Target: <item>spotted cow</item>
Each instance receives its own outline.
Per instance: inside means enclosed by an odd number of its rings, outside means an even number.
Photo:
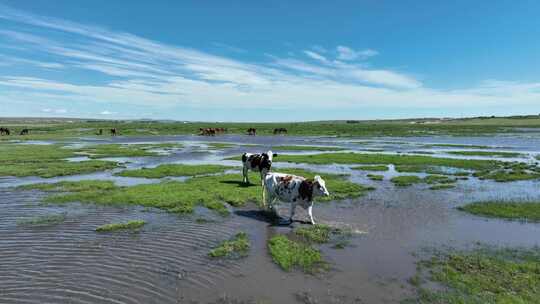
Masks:
[[[329,196],[329,193],[326,187],[325,182],[320,176],[315,176],[313,180],[309,180],[303,177],[281,173],[271,172],[264,177],[263,186],[263,206],[268,208],[272,210],[274,201],[278,200],[287,203],[291,203],[289,221],[292,223],[297,204],[307,209],[311,224],[315,224],[312,212],[313,202],[314,198],[320,196]]]
[[[266,174],[270,171],[273,157],[275,157],[278,155],[269,150],[268,152],[259,154],[245,153],[242,155],[243,171],[243,182],[249,184],[248,171],[250,170],[256,172],[260,172],[261,176],[261,182]]]

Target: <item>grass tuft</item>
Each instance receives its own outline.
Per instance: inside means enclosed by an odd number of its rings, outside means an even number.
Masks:
[[[310,273],[314,273],[323,268],[324,264],[320,251],[306,244],[291,240],[283,235],[276,235],[271,238],[268,243],[268,247],[273,260],[277,264],[285,271],[290,271],[294,268],[297,267],[301,268],[304,272]]]
[[[250,246],[250,242],[246,233],[244,232],[239,232],[231,239],[223,242],[216,247],[210,251],[208,255],[213,258],[225,258],[223,257],[232,258],[238,258],[247,256]]]
[[[96,228],[95,231],[100,232],[109,232],[121,230],[130,230],[137,229],[145,225],[146,223],[145,221],[141,220],[132,220],[125,223],[116,223],[103,225]]]
[[[360,166],[352,167],[351,169],[357,170],[370,171],[388,171],[388,167],[385,165],[372,165],[370,166]]]
[[[17,225],[26,226],[43,226],[54,225],[59,224],[65,221],[67,213],[63,212],[65,213],[48,215],[39,216],[28,219],[19,220],[17,221]]]

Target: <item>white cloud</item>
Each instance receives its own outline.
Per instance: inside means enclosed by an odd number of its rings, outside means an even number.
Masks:
[[[365,59],[374,56],[378,55],[378,52],[374,50],[370,49],[368,49],[357,51],[345,46],[337,46],[336,50],[338,53],[338,57],[336,57],[340,60],[349,61],[359,59]]]
[[[284,58],[269,56],[265,62],[244,62],[183,47],[167,45],[125,33],[22,13],[0,6],[0,17],[21,26],[20,32],[1,30],[0,35],[29,51],[34,51],[55,61],[48,62],[25,58],[18,62],[32,65],[49,64],[65,77],[48,78],[41,73],[29,73],[24,76],[9,74],[11,70],[3,68],[0,72],[0,104],[55,102],[56,109],[51,105],[42,112],[61,114],[69,113],[60,106],[73,103],[95,105],[90,112],[111,115],[116,113],[103,109],[105,104],[113,106],[144,106],[150,108],[166,109],[181,106],[208,110],[214,108],[263,108],[296,110],[306,108],[327,112],[337,108],[352,110],[358,109],[403,107],[432,109],[505,106],[518,102],[525,107],[538,109],[540,97],[540,83],[510,83],[491,80],[461,90],[444,90],[428,88],[417,78],[400,71],[355,64],[352,60],[369,58],[378,54],[373,50],[356,50],[339,45],[334,53],[321,48],[303,51],[305,60],[294,57],[299,51]],[[75,71],[84,76],[89,71],[99,74],[99,79],[78,77],[77,82],[71,80],[70,73]],[[43,39],[40,31],[55,31],[55,35]],[[61,39],[63,34],[70,39]]]

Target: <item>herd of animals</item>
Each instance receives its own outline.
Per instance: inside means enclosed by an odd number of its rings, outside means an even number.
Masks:
[[[299,176],[283,173],[271,172],[272,158],[278,156],[271,151],[257,154],[249,153],[242,154],[243,172],[243,182],[249,184],[248,171],[260,172],[263,194],[263,207],[275,212],[272,204],[277,200],[291,204],[289,221],[292,222],[297,204],[307,210],[311,224],[315,224],[312,212],[313,203],[313,199],[318,196],[328,196],[329,192],[326,188],[325,181],[318,175],[312,180]],[[227,132],[226,128],[201,128],[199,135],[214,136],[214,135]],[[9,128],[0,127],[0,135],[9,135],[12,133]],[[282,128],[275,128],[273,134],[286,134],[288,129]],[[115,127],[108,130],[111,136],[115,136],[120,133]],[[256,128],[250,128],[246,131],[248,135],[256,135]],[[18,133],[21,135],[28,135],[30,130],[25,128]],[[98,129],[96,135],[103,135],[103,129]]]
[[[313,226],[315,223],[312,212],[314,198],[321,196],[328,196],[330,195],[326,187],[325,181],[319,176],[315,176],[313,180],[307,179],[303,177],[285,173],[271,172],[272,158],[278,155],[268,150],[267,152],[255,154],[251,153],[244,153],[241,158],[243,166],[242,174],[244,183],[249,184],[248,171],[260,172],[262,189],[262,205],[269,210],[275,212],[273,204],[276,200],[286,203],[290,203],[290,210],[289,223],[292,223],[297,204],[307,210],[310,222]]]
[[[227,133],[227,128],[199,128],[199,135],[204,136],[214,136],[220,134]],[[276,128],[272,131],[274,135],[283,134],[287,134],[287,128]],[[0,136],[7,135],[11,135],[10,128],[0,127]],[[246,131],[247,135],[255,136],[257,132],[257,128],[250,128]],[[109,132],[111,136],[115,136],[119,134],[117,128],[110,128]],[[19,135],[29,135],[29,129],[25,128],[20,131]],[[98,129],[96,135],[103,136],[103,129]]]

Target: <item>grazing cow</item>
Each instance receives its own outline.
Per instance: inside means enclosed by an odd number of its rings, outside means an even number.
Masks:
[[[263,188],[263,205],[265,208],[268,202],[269,209],[273,209],[273,202],[277,200],[288,203],[291,202],[290,211],[290,222],[292,223],[297,203],[305,209],[307,209],[311,224],[315,224],[312,212],[313,203],[313,199],[318,196],[329,196],[329,193],[326,187],[325,182],[320,176],[315,176],[314,180],[308,180],[303,177],[280,173],[271,172],[264,177]]]
[[[261,182],[266,174],[270,171],[272,163],[272,158],[278,156],[271,151],[267,151],[269,152],[259,154],[245,153],[242,155],[243,171],[243,182],[249,184],[248,173],[249,170],[256,172],[260,172],[261,176]]]
[[[247,130],[247,134],[253,136],[257,135],[256,134],[256,129],[254,128],[250,128]]]
[[[287,129],[285,128],[275,128],[273,132],[275,134],[273,135],[282,134],[287,134]]]
[[[24,135],[28,135],[29,133],[29,129],[24,128],[26,129],[21,130],[20,134],[21,136]]]
[[[10,135],[10,130],[8,128],[0,127],[0,135]]]
[[[112,136],[116,136],[118,133],[116,128],[111,128],[110,131],[110,135]]]

